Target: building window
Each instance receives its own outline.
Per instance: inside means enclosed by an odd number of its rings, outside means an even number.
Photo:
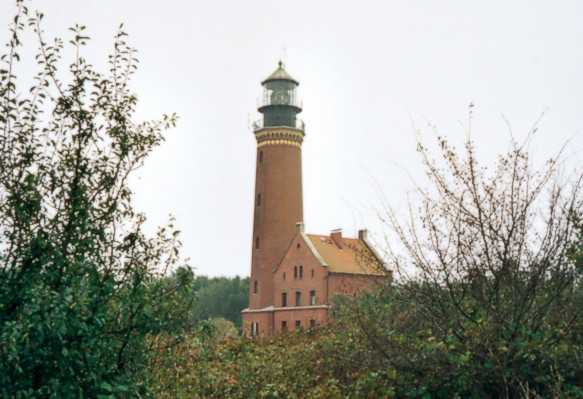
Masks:
[[[263,161],[263,151],[260,151],[259,154],[259,163],[262,163]]]
[[[302,279],[303,277],[303,266],[294,266],[294,278],[297,279]]]
[[[301,326],[301,322],[300,320],[296,320],[296,323],[295,321],[296,328],[299,328]]]
[[[282,307],[287,307],[287,293],[282,293]]]
[[[297,244],[297,249],[301,248],[300,247],[300,243]]]
[[[312,269],[311,272],[311,276],[313,279],[314,275],[314,269]]]
[[[287,331],[287,321],[282,321],[282,331]]]
[[[257,197],[257,206],[261,206],[261,194],[259,193]]]
[[[258,334],[258,324],[259,323],[256,322],[252,323],[252,334],[253,336],[257,336]]]
[[[255,248],[256,250],[259,249],[259,238],[257,235],[255,242]]]
[[[311,319],[310,322],[310,327],[315,327],[316,325],[316,321],[313,319]]]
[[[315,290],[311,290],[313,291],[310,291],[310,305],[312,306],[316,305],[316,294]]]
[[[254,284],[254,294],[257,294],[258,290],[258,283],[255,279]]]
[[[286,278],[286,274],[284,271],[283,275],[283,279],[285,282]]]
[[[301,294],[300,292],[296,292],[296,306],[301,306]]]

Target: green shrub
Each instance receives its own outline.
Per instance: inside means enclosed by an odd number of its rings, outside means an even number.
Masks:
[[[164,120],[135,124],[131,119],[138,98],[128,90],[128,82],[136,67],[135,51],[125,43],[125,33],[120,30],[116,37],[108,75],[99,74],[83,57],[83,48],[89,40],[82,25],[71,28],[71,43],[77,55],[70,63],[68,76],[59,74],[62,40],[46,41],[40,26],[42,14],[32,15],[21,1],[17,1],[18,10],[11,28],[12,37],[0,64],[0,397],[118,398],[155,395],[149,368],[159,360],[156,349],[176,343],[188,326],[185,317],[193,299],[193,276],[185,266],[172,278],[164,278],[167,269],[179,266],[177,234],[171,224],[149,240],[141,231],[145,218],[132,212],[127,177],[162,140],[161,131],[174,123],[176,118],[164,116]],[[31,88],[23,91],[18,88],[17,74],[22,47],[21,36],[26,29],[38,35],[38,73]]]

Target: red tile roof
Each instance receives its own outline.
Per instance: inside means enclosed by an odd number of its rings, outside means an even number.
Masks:
[[[320,255],[326,265],[328,265],[328,270],[333,273],[343,273],[367,275],[386,275],[387,273],[380,261],[368,247],[363,240],[350,238],[342,238],[342,249],[337,245],[330,236],[314,235],[307,234],[307,236],[314,247]]]

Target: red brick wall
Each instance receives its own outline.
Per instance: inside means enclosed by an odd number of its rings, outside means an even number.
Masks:
[[[310,327],[312,319],[316,326],[327,322],[328,308],[290,308],[292,309],[277,310],[274,315],[274,333],[283,332],[282,322],[285,321],[287,325],[286,331],[292,331],[296,329],[296,322],[299,321],[301,327]]]
[[[301,158],[301,150],[299,146],[279,144],[262,146],[257,148],[256,186],[254,204],[254,225],[253,232],[250,295],[250,309],[261,309],[273,304],[273,271],[277,266],[295,233],[295,224],[303,220],[302,189]],[[258,281],[258,292],[254,293],[254,281]],[[261,204],[258,206],[257,199],[261,194]],[[256,248],[256,241],[259,237],[259,248]],[[263,161],[259,163],[262,152]]]
[[[274,331],[279,332],[282,328],[282,321],[286,320],[288,324],[288,331],[295,329],[295,321],[300,319],[302,327],[309,326],[310,320],[315,320],[317,325],[326,322],[328,312],[327,308],[310,308],[310,292],[315,290],[315,306],[327,306],[327,270],[321,265],[309,248],[302,235],[297,233],[274,275],[274,301],[276,309],[274,323]],[[296,292],[301,293],[301,309],[296,308]],[[287,307],[282,309],[282,293],[287,293]],[[294,268],[297,268],[298,276],[294,277]],[[302,277],[298,274],[302,267]]]
[[[295,292],[301,292],[301,306],[309,306],[310,291],[316,291],[316,305],[325,305],[327,297],[327,285],[326,281],[327,271],[320,264],[311,251],[301,235],[299,233],[293,240],[280,265],[274,275],[275,306],[279,308],[282,304],[281,292],[288,292],[288,307],[295,306]],[[295,266],[299,270],[301,265],[303,272],[303,277],[294,278],[294,270]]]
[[[266,312],[243,312],[242,317],[242,325],[243,333],[246,334],[251,335],[251,326],[254,322],[258,323],[258,331],[259,335],[264,335],[273,333],[273,320],[274,314],[271,310]]]
[[[357,295],[359,292],[368,291],[377,287],[381,284],[387,284],[387,276],[381,276],[355,275],[349,274],[331,273],[328,278],[329,282],[329,295],[330,297],[338,293],[342,293],[348,295]]]

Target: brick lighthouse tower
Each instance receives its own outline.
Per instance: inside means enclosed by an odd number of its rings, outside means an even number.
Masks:
[[[297,100],[296,89],[299,83],[285,71],[280,60],[278,69],[262,82],[263,94],[258,110],[263,116],[263,120],[254,123],[254,132],[257,142],[256,174],[250,290],[249,308],[243,311],[243,324],[245,329],[255,335],[259,334],[272,333],[274,326],[274,272],[295,234],[296,223],[303,222],[301,146],[305,134],[303,123],[295,118],[302,110]]]

